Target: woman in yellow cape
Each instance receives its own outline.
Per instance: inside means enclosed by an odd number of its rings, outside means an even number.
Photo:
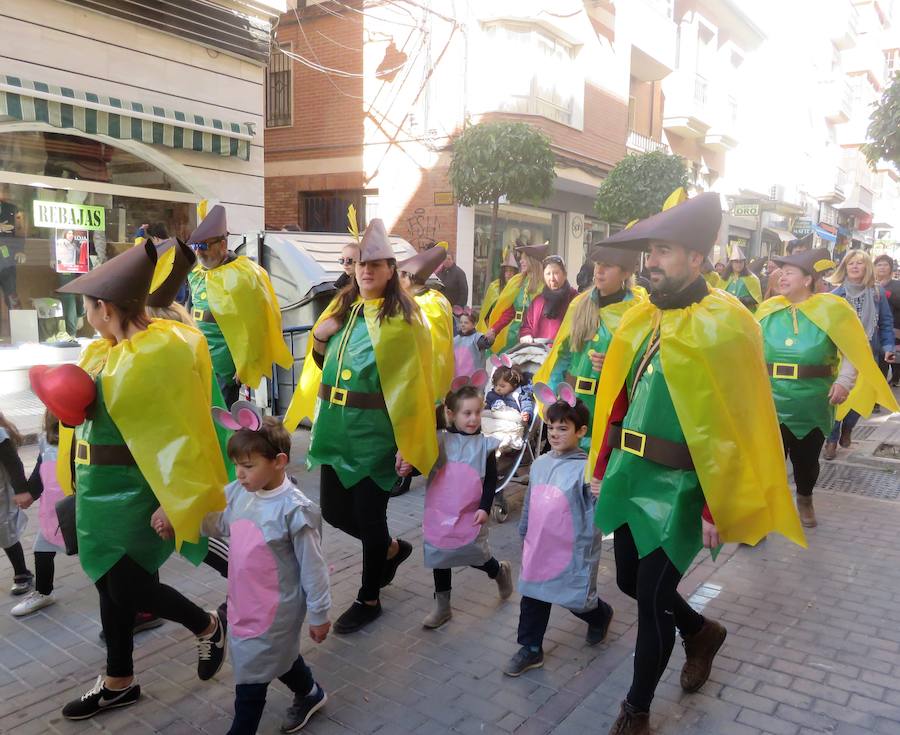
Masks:
[[[593,263],[593,287],[572,300],[549,355],[534,377],[534,383],[543,382],[555,390],[561,381],[569,383],[593,415],[597,387],[605,353],[615,331],[625,313],[646,297],[646,293],[635,293],[631,281],[640,259],[639,253],[600,246],[592,251],[590,258]],[[586,452],[591,447],[591,425],[580,444]]]
[[[534,299],[543,289],[544,285],[542,260],[546,255],[550,245],[546,243],[541,245],[528,245],[515,247],[519,255],[522,271],[511,278],[501,292],[492,310],[487,335],[493,342],[491,351],[495,354],[502,354],[518,344],[520,331],[525,311]]]
[[[211,363],[203,336],[195,329],[169,321],[149,321],[144,310],[158,254],[150,243],[129,250],[65,286],[66,293],[83,294],[88,321],[103,337],[86,350],[80,364],[95,382],[96,398],[74,433],[66,432],[68,447],[61,431],[60,458],[74,454],[77,532],[81,565],[98,588],[108,653],[106,673],[97,689],[65,706],[63,716],[80,720],[101,712],[97,696],[110,687],[129,703],[137,700],[140,691],[134,684],[131,640],[135,609],[180,622],[198,636],[200,678],[211,678],[222,664],[224,653],[224,626],[217,613],[209,614],[171,588],[160,583],[155,573],[175,548],[197,565],[207,552],[199,534],[203,516],[224,507],[223,489],[227,477],[211,415]],[[49,405],[66,397],[45,393],[47,370],[33,375],[34,391]]]
[[[752,312],[762,300],[761,285],[759,279],[748,267],[746,257],[741,246],[734,245],[723,276],[724,286],[719,286],[734,296]]]
[[[877,402],[893,412],[900,409],[874,358],[871,347],[856,312],[844,299],[829,293],[816,293],[816,281],[822,271],[831,267],[828,250],[818,249],[772,259],[782,266],[779,279],[780,294],[763,302],[755,315],[761,326],[768,370],[785,449],[792,462],[801,521],[807,528],[817,525],[812,496],[819,472],[819,454],[836,417],[841,418],[851,410],[868,417]]]
[[[355,280],[338,294],[313,327],[300,381],[284,420],[290,431],[304,418],[312,419],[312,432],[307,467],[321,466],[321,508],[326,522],[361,540],[363,551],[362,580],[356,602],[337,619],[334,632],[344,635],[370,623],[381,614],[380,588],[391,582],[399,565],[411,554],[411,544],[389,534],[386,517],[389,493],[397,479],[396,466],[405,461],[427,476],[438,455],[431,362],[431,339],[417,306],[400,285],[395,256],[381,219],[371,220],[361,242]]]
[[[507,246],[503,251],[503,256],[500,268],[500,277],[490,283],[484,295],[480,309],[480,317],[476,325],[476,331],[484,335],[488,331],[493,309],[500,294],[507,284],[519,271],[519,264],[512,246]]]
[[[432,346],[432,385],[436,403],[440,403],[449,390],[454,376],[454,354],[453,347],[454,329],[452,304],[439,291],[427,285],[428,280],[446,257],[446,249],[440,245],[436,245],[398,264],[401,284],[410,294],[419,307],[430,333]]]

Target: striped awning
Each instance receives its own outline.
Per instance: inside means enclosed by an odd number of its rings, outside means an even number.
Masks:
[[[253,137],[250,125],[224,121],[160,107],[28,80],[8,75],[0,75],[0,120],[3,116],[27,122],[42,122],[61,129],[76,129],[86,133],[104,135],[117,139],[130,139],[153,145],[249,159],[249,145]]]

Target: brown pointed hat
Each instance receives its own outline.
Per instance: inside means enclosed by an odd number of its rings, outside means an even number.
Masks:
[[[179,239],[172,237],[156,245],[158,259],[146,304],[147,306],[165,308],[171,305],[197,260],[196,256],[192,249]]]
[[[434,272],[445,260],[447,256],[447,251],[444,247],[438,246],[433,246],[398,264],[398,270],[405,271],[411,274],[417,282],[424,284]]]
[[[148,241],[141,245],[134,246],[107,261],[97,268],[75,279],[56,290],[60,293],[80,294],[121,305],[145,301],[149,291],[157,261],[157,249]]]
[[[621,267],[624,270],[634,273],[638,266],[640,259],[640,252],[635,250],[627,250],[619,248],[607,247],[598,245],[593,248],[590,254],[590,260],[595,263],[602,263]]]
[[[509,267],[518,270],[520,265],[516,259],[514,248],[508,245],[503,252],[503,258],[500,267],[505,268]]]
[[[221,205],[215,205],[198,226],[190,235],[188,241],[190,243],[199,243],[219,237],[226,237],[228,234],[227,221],[225,208]]]
[[[531,245],[521,245],[516,247],[515,250],[520,253],[527,255],[537,260],[542,260],[547,254],[549,250],[549,242],[544,242],[546,243]]]
[[[835,263],[831,260],[829,250],[822,248],[803,251],[794,254],[783,256],[772,256],[771,260],[780,265],[791,265],[799,268],[806,273],[815,277],[819,277],[822,273],[835,267]]]
[[[600,243],[604,246],[642,250],[646,250],[651,240],[666,241],[708,255],[715,243],[722,220],[722,212],[719,195],[712,192],[706,192],[669,208],[638,222],[633,226],[618,233]]]
[[[376,218],[369,222],[360,242],[360,255],[359,262],[363,263],[377,260],[392,259],[396,257],[382,219]]]

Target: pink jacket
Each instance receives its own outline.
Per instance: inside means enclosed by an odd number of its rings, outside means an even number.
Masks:
[[[578,293],[576,289],[570,287],[569,296],[555,319],[549,319],[543,316],[545,301],[543,294],[538,295],[524,313],[522,326],[519,334],[520,338],[526,336],[541,339],[554,339],[559,330],[569,304]]]

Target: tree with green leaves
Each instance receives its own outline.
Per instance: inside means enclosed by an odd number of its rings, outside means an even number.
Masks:
[[[489,237],[492,244],[497,233],[497,222],[500,198],[505,197],[510,201],[538,203],[550,196],[555,175],[555,158],[550,146],[550,140],[542,131],[526,123],[499,121],[481,123],[465,128],[453,142],[452,159],[449,170],[449,180],[456,199],[463,207],[489,203],[492,207],[491,222]],[[493,253],[500,253],[498,246]]]
[[[609,223],[626,223],[636,219],[643,219],[660,212],[667,197],[678,187],[688,187],[688,174],[684,159],[678,156],[659,151],[628,155],[615,166],[599,187],[594,207],[601,218]]]
[[[866,157],[869,164],[874,167],[879,160],[883,159],[900,166],[900,73],[894,75],[893,81],[884,90],[870,117],[870,123],[867,130],[868,143],[862,146],[862,150]]]

